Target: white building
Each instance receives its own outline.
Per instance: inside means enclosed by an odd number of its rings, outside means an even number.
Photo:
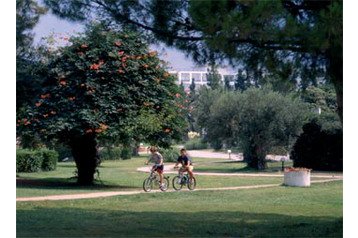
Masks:
[[[195,82],[196,88],[197,89],[204,85],[207,85],[208,81],[207,80],[207,75],[208,71],[207,68],[194,68],[190,69],[178,69],[170,71],[168,72],[173,75],[177,78],[177,83],[179,84],[183,83],[185,90],[187,90],[192,82],[193,81]],[[218,68],[218,73],[220,74],[222,83],[224,83],[226,77],[227,78],[228,78],[231,86],[234,86],[234,81],[236,77],[236,73],[231,70],[229,70],[226,68]]]

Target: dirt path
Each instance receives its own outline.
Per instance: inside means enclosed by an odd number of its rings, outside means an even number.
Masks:
[[[74,194],[52,195],[48,196],[28,197],[24,197],[16,198],[16,202],[39,201],[68,200],[85,199],[106,197],[117,196],[122,196],[139,194],[146,193],[142,190],[134,190],[130,191],[116,191],[100,192],[90,193]],[[222,173],[200,172],[195,172],[196,175],[211,176],[230,176],[253,177],[283,177],[283,174],[273,173]],[[180,192],[213,191],[233,190],[252,189],[274,187],[282,185],[283,184],[268,184],[264,185],[258,185],[244,186],[230,187],[208,188],[199,188],[192,191],[185,189],[181,190]],[[319,183],[335,181],[344,179],[341,174],[311,174],[311,177],[316,178],[321,178],[322,180],[311,181],[311,183]],[[174,174],[179,173],[173,168],[175,163],[167,163],[165,166],[164,173],[169,174]],[[143,167],[137,168],[137,171],[142,172],[149,173],[152,166]],[[163,191],[157,190],[152,190],[150,193],[162,192]],[[179,192],[172,189],[165,192]],[[213,154],[211,151],[207,153]]]
[[[231,173],[224,173],[204,172],[196,172],[194,169],[194,173],[195,175],[214,176],[230,176],[251,177],[284,177],[283,173]],[[333,173],[311,173],[311,178],[315,178],[336,179],[343,179],[343,177],[341,174]],[[166,163],[164,167],[164,173],[167,174],[176,174],[179,172],[176,170],[174,170],[174,164],[170,163]],[[142,172],[149,173],[151,168],[150,166],[145,166],[147,167],[141,167],[137,168],[137,171]]]
[[[137,190],[135,191],[118,191],[100,192],[92,193],[76,194],[54,195],[49,196],[31,197],[24,197],[15,199],[18,202],[22,202],[37,201],[70,200],[85,199],[96,198],[116,196],[120,196],[140,194],[147,193],[141,190]],[[234,190],[253,189],[262,188],[277,187],[283,184],[267,184],[265,185],[259,185],[243,186],[231,187],[209,188],[202,188],[196,189],[192,191],[185,189],[180,191],[170,190],[166,191],[166,193],[175,192],[186,192],[209,191],[219,191]],[[327,179],[325,180],[310,181],[313,183],[321,183],[326,182],[337,181],[337,179]],[[154,190],[146,194],[161,192],[163,192],[159,190]]]
[[[57,200],[70,200],[92,198],[108,197],[113,196],[134,195],[136,194],[147,193],[142,190],[137,190],[133,191],[117,191],[99,192],[93,193],[73,194],[57,195],[34,197],[27,197],[17,198],[16,201],[34,201]],[[199,172],[194,173],[198,175],[211,176],[240,176],[263,177],[283,177],[283,174],[277,174],[269,173],[271,174],[259,173],[215,173]],[[265,185],[256,185],[246,186],[230,187],[208,188],[200,188],[189,192],[202,191],[208,191],[231,190],[250,189],[261,188],[274,187],[282,185],[280,184],[267,184]],[[343,179],[343,176],[337,175],[311,175],[310,177],[321,178],[325,180],[321,180],[311,181],[311,183],[317,183],[335,181]],[[174,164],[166,164],[164,172],[167,174],[169,173],[174,174],[178,173],[173,168]],[[137,171],[142,172],[149,173],[152,166],[143,167],[137,168]],[[178,192],[173,190],[169,190],[165,192]],[[159,190],[154,190],[151,192],[162,192]],[[185,189],[181,191],[190,191]]]

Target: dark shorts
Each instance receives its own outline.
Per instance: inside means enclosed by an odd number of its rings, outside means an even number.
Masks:
[[[155,165],[151,168],[153,168],[153,170],[161,174],[162,172],[163,174],[164,166],[165,165],[161,165],[157,166],[159,165]]]

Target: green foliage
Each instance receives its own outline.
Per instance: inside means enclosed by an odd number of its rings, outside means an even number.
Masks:
[[[318,85],[317,87],[311,86],[309,87],[300,94],[302,100],[308,103],[310,108],[312,112],[312,120],[315,120],[322,128],[322,130],[327,131],[334,132],[342,129],[342,124],[338,116],[337,111],[338,107],[337,105],[336,94],[332,85],[327,84],[325,85]],[[318,110],[320,110],[320,114],[318,114]]]
[[[16,104],[17,114],[22,114],[25,106],[33,103],[36,96],[41,90],[42,76],[41,78],[42,65],[39,59],[41,53],[41,49],[36,49],[32,46],[33,38],[32,30],[38,22],[41,15],[45,14],[47,10],[44,8],[39,6],[38,2],[33,0],[16,0]]]
[[[41,165],[41,169],[44,171],[51,171],[56,169],[56,167],[59,156],[58,152],[54,150],[44,149],[42,149],[38,151],[41,153],[42,153],[43,160]]]
[[[132,151],[131,147],[127,146],[125,146],[121,149],[120,154],[120,158],[124,160],[131,159],[132,155]]]
[[[122,148],[118,147],[104,147],[99,153],[99,157],[100,155],[101,160],[120,160],[121,158],[122,152]]]
[[[71,148],[65,145],[61,144],[56,144],[53,148],[58,154],[58,158],[59,160],[57,161],[62,161],[63,159],[72,157],[72,155]]]
[[[207,132],[206,138],[211,144],[216,146],[225,145],[229,147],[238,147],[243,150],[245,158],[251,167],[262,169],[265,167],[264,159],[267,153],[276,146],[283,146],[288,149],[292,144],[295,137],[301,128],[308,115],[306,106],[298,98],[294,98],[293,95],[283,95],[267,88],[263,89],[256,89],[252,88],[242,92],[224,92],[214,101],[210,108],[205,128]]]
[[[330,131],[325,131],[315,122],[313,121],[308,123],[303,126],[303,133],[299,137],[293,147],[293,149],[291,152],[291,158],[294,162],[294,167],[303,167],[310,168],[315,170],[336,171],[343,171],[343,134],[342,130]]]
[[[235,67],[240,66],[246,73],[248,81],[256,86],[261,85],[260,80],[269,81],[277,86],[279,90],[293,89],[298,82],[304,88],[322,78],[329,80],[334,83],[338,98],[338,111],[342,120],[343,96],[343,1],[339,0],[328,1],[296,0],[278,1],[145,1],[106,1],[99,5],[94,0],[62,1],[45,0],[46,4],[58,15],[73,20],[84,20],[98,14],[108,22],[115,22],[119,27],[135,29],[150,39],[155,38],[163,42],[186,52],[197,62],[203,64],[219,61],[228,62]]]
[[[197,100],[195,101],[193,114],[196,119],[197,123],[197,125],[201,128],[205,128],[207,124],[210,117],[211,109],[211,107],[214,103],[220,96],[222,92],[222,89],[212,90],[206,87],[202,87],[198,92]]]
[[[218,89],[222,87],[221,82],[221,76],[218,72],[217,67],[218,69],[218,66],[214,64],[212,64],[211,64],[209,69],[208,67],[207,78],[207,85],[212,89]]]
[[[156,52],[149,52],[148,47],[137,34],[128,32],[119,32],[106,28],[101,25],[96,25],[89,28],[85,34],[69,39],[69,45],[59,49],[48,63],[49,72],[42,93],[24,118],[19,119],[19,126],[23,129],[37,132],[45,139],[58,138],[63,142],[67,143],[72,135],[84,135],[92,133],[98,137],[111,138],[119,138],[124,141],[134,137],[145,140],[155,140],[161,144],[169,144],[172,138],[180,138],[184,121],[182,114],[183,109],[177,106],[178,101],[175,95],[182,93],[172,77],[165,69]],[[141,134],[143,124],[136,121],[147,115],[157,115],[157,120],[153,121],[150,130]]]
[[[45,149],[34,150],[22,149],[17,149],[16,154],[16,172],[36,172],[40,170],[47,171],[51,171],[56,169],[56,166],[58,158],[58,154],[56,151]]]
[[[43,159],[42,154],[37,151],[35,151],[24,149],[18,149],[16,152],[16,172],[36,172],[40,170]]]
[[[207,143],[203,142],[201,138],[194,138],[189,140],[185,143],[184,147],[189,150],[195,150],[208,149],[208,147]]]
[[[276,146],[272,148],[269,152],[269,154],[280,155],[286,155],[288,152],[288,148],[284,146]]]
[[[176,162],[179,156],[179,153],[178,149],[168,148],[160,148],[160,151],[159,151],[162,155],[164,159],[165,162]]]
[[[104,24],[94,24],[89,26],[83,34],[68,38],[68,44],[55,50],[44,63],[47,69],[45,82],[42,86],[42,91],[34,104],[26,110],[22,117],[18,118],[18,132],[22,135],[28,134],[37,135],[45,142],[55,140],[70,146],[78,169],[78,182],[82,184],[93,184],[93,175],[98,164],[97,157],[97,142],[103,140],[115,140],[126,145],[130,145],[138,141],[150,142],[155,141],[158,145],[169,146],[173,139],[180,139],[185,127],[185,109],[181,102],[183,93],[175,83],[175,79],[166,70],[165,62],[161,61],[155,51],[150,51],[146,42],[136,33],[129,31],[119,31]],[[124,148],[120,154],[123,159],[129,159],[131,154],[130,148]],[[143,118],[149,114],[153,120],[144,122]]]
[[[31,31],[39,21],[40,16],[46,13],[47,9],[39,6],[37,1],[31,0],[16,0],[16,42],[17,56],[24,56],[28,51],[31,46],[33,39],[33,34],[31,34]]]

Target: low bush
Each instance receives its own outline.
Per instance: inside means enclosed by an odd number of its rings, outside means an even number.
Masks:
[[[57,162],[58,158],[58,154],[56,151],[47,149],[30,150],[28,149],[18,149],[16,152],[16,172],[36,172],[40,170],[47,171],[51,171],[56,169]]]
[[[44,171],[52,171],[56,169],[57,163],[59,156],[58,152],[54,150],[45,149],[41,149],[40,151],[39,149],[39,153],[42,153],[43,160],[41,165],[41,169]]]
[[[99,155],[102,161],[103,160],[120,160],[121,158],[122,153],[122,149],[119,147],[106,147],[99,151]]]
[[[132,155],[132,149],[129,147],[123,147],[120,154],[120,158],[124,160],[131,159]]]
[[[303,133],[299,137],[293,147],[291,154],[291,158],[294,162],[294,167],[303,167],[310,168],[314,170],[333,171],[343,171],[343,134],[341,130],[331,131],[325,131],[321,129],[321,126],[314,122],[310,122],[303,126]]]
[[[169,148],[165,149],[160,149],[160,151],[159,151],[162,155],[164,159],[164,162],[176,162],[179,155],[179,151],[175,149]]]
[[[40,153],[37,151],[30,150],[26,149],[18,149],[16,152],[16,172],[36,172],[40,170],[41,168],[42,163],[43,159],[42,153]]]
[[[208,148],[208,144],[204,142],[199,138],[195,138],[190,140],[185,143],[185,148],[188,150],[195,150],[206,149]]]

